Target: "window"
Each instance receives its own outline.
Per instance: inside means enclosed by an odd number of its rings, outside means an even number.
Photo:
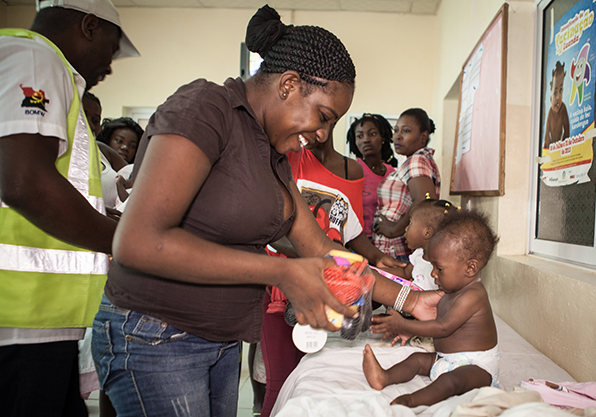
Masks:
[[[596,168],[594,164],[593,138],[596,134],[594,127],[596,68],[596,25],[594,21],[596,6],[592,0],[543,0],[538,3],[537,18],[537,46],[536,67],[538,76],[535,84],[534,115],[534,155],[537,163],[533,164],[533,195],[530,252],[569,261],[596,266],[595,232],[596,204]]]

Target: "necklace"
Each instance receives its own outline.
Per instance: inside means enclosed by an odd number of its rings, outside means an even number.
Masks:
[[[374,166],[370,167],[371,171],[372,171],[376,174],[381,176],[385,176],[384,175],[386,171],[386,168],[383,163],[379,166]],[[378,172],[379,171],[381,172]]]

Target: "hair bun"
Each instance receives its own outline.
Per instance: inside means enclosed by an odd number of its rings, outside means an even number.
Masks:
[[[429,118],[429,134],[433,134],[436,130],[436,127],[433,120]]]
[[[245,40],[247,47],[250,51],[258,53],[263,57],[267,54],[273,45],[286,33],[289,26],[284,25],[281,21],[280,16],[276,10],[267,5],[265,5],[256,12],[248,23]]]

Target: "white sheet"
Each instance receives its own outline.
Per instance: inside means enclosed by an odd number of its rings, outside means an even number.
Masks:
[[[422,406],[412,409],[401,406],[389,406],[390,402],[397,396],[415,391],[430,383],[429,377],[417,376],[410,382],[387,387],[380,392],[371,388],[365,378],[362,369],[362,352],[365,344],[370,343],[381,365],[386,368],[404,359],[412,353],[423,349],[408,347],[391,347],[387,342],[380,342],[380,335],[372,335],[368,332],[351,342],[345,341],[335,333],[331,333],[325,348],[318,353],[306,355],[288,378],[281,390],[271,416],[284,417],[359,417],[363,416],[384,417],[411,417],[418,416],[448,417],[460,402],[471,402],[477,394],[477,390],[446,400],[431,407]],[[501,355],[501,371],[500,380],[504,389],[509,390],[520,384],[523,379],[534,378],[555,381],[574,381],[571,376],[534,348],[499,318],[495,317],[499,338],[499,344]],[[525,406],[526,411],[531,410],[530,406]],[[548,415],[541,410],[539,415]]]

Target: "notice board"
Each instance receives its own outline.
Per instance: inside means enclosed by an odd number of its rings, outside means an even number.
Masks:
[[[458,116],[450,191],[451,195],[463,194],[470,195],[499,196],[504,194],[505,121],[506,99],[507,36],[508,4],[505,3],[491,22],[463,66],[461,74]]]

